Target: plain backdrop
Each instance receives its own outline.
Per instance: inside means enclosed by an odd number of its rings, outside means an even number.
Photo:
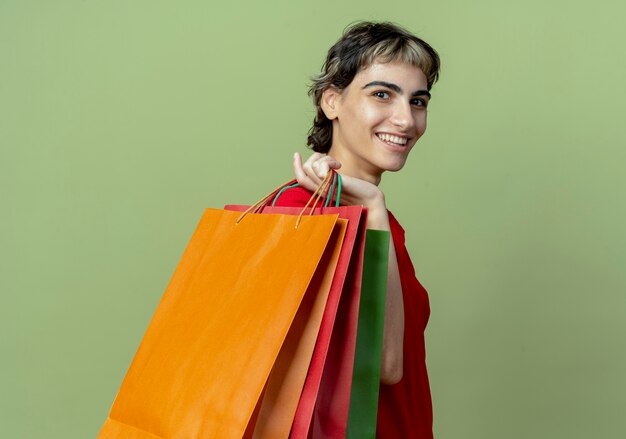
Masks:
[[[626,94],[625,5],[616,1],[353,1],[188,1],[0,0],[0,438],[89,438],[97,435],[155,308],[205,207],[253,202],[290,177],[293,151],[309,154],[304,142],[314,111],[306,92],[310,76],[319,71],[327,50],[351,21],[366,19],[396,21],[430,42],[442,55],[442,78],[434,88],[427,135],[417,143],[405,168],[382,179],[389,207],[407,230],[407,243],[420,280],[430,292],[432,314],[426,335],[437,439],[626,438],[626,242],[624,98]]]

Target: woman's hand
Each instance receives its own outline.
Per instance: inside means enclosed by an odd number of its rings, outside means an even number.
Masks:
[[[293,167],[296,178],[299,184],[303,187],[311,191],[315,191],[330,170],[337,170],[341,168],[341,163],[327,155],[319,153],[315,153],[303,163],[299,153],[294,153]],[[377,186],[364,180],[342,174],[342,181],[341,204],[352,205],[362,205],[371,209],[386,209],[385,205],[384,194]]]

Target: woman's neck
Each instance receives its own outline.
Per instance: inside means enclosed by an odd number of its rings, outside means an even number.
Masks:
[[[376,169],[370,164],[362,161],[350,154],[345,153],[341,148],[334,148],[332,146],[327,154],[342,164],[341,168],[338,171],[343,175],[360,179],[368,182],[377,186],[381,183],[382,172]]]

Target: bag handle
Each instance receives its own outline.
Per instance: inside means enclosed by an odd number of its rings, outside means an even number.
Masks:
[[[296,229],[297,229],[303,215],[313,200],[315,200],[310,210],[309,214],[311,216],[320,199],[326,198],[325,208],[327,207],[335,191],[335,181],[337,182],[336,189],[336,206],[339,207],[339,198],[341,191],[341,176],[336,171],[331,170],[322,181],[301,211],[296,222]],[[256,213],[268,204],[270,199],[275,198],[272,207],[275,203],[277,198],[286,190],[290,188],[300,186],[295,179],[281,185],[242,213],[236,221],[237,224],[250,212]]]
[[[326,193],[326,199],[324,207],[329,207],[334,196],[335,199],[335,207],[339,207],[340,203],[341,190],[342,186],[342,179],[341,175],[333,170],[333,179],[329,189]],[[300,184],[296,182],[296,183],[289,182],[277,191],[271,206],[275,206],[275,205],[282,193],[288,189],[294,188],[300,186]]]

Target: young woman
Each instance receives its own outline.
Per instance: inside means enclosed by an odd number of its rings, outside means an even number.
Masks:
[[[308,144],[315,152],[304,164],[298,152],[294,157],[293,168],[300,186],[284,192],[276,205],[303,205],[330,169],[336,169],[343,181],[341,203],[362,205],[368,208],[367,228],[391,231],[392,241],[390,248],[377,433],[377,437],[387,439],[432,438],[432,407],[425,361],[424,332],[430,312],[427,293],[415,277],[415,272],[405,246],[404,231],[387,208],[385,196],[379,187],[383,172],[401,170],[412,148],[426,130],[427,112],[431,88],[438,78],[440,62],[437,52],[425,42],[397,25],[386,23],[359,22],[349,27],[329,51],[321,73],[314,80],[310,90],[318,113],[309,134]]]

